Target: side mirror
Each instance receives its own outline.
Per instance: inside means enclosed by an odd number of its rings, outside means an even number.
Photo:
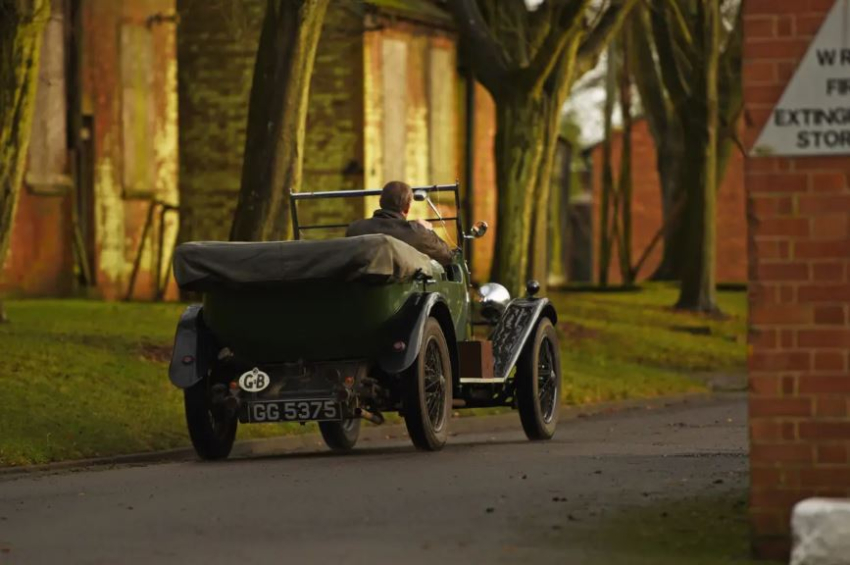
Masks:
[[[417,190],[413,192],[413,195],[414,201],[420,202],[424,201],[428,199],[428,195],[427,191],[423,190]]]
[[[487,223],[483,221],[477,221],[472,227],[470,231],[470,237],[476,239],[483,237],[486,233],[489,227]]]

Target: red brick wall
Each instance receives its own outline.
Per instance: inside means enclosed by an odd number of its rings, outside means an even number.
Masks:
[[[829,158],[750,158],[745,165],[745,182],[748,195],[751,317],[750,358],[751,517],[755,551],[761,556],[785,558],[789,548],[789,518],[793,503],[813,495],[850,496],[850,381],[848,367],[850,286],[847,279],[850,254],[850,156]],[[748,0],[745,4],[744,84],[748,125],[745,144],[751,147],[834,0]]]
[[[743,157],[739,151],[733,151],[718,197],[717,232],[717,277],[719,282],[744,282],[747,278],[747,255]],[[633,230],[632,237],[632,260],[636,263],[644,253],[662,225],[661,192],[656,163],[656,150],[647,122],[642,120],[634,124],[632,158],[633,188],[632,213]],[[603,150],[601,144],[592,150],[594,205],[593,219],[594,225],[594,276],[598,274],[599,247],[599,205],[601,201]],[[662,246],[659,242],[640,271],[638,278],[643,281],[653,274],[662,259]],[[618,250],[615,244],[609,269],[609,282],[620,283],[621,279],[618,264]],[[619,170],[622,145],[622,135],[616,132],[613,141],[613,164],[616,176]]]

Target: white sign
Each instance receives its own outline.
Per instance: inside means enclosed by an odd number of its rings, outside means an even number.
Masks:
[[[850,0],[836,0],[832,8],[766,124],[752,150],[752,155],[800,156],[850,154]]]
[[[256,368],[244,373],[240,377],[238,382],[240,389],[250,392],[259,392],[268,387],[270,383],[270,379],[268,374]]]

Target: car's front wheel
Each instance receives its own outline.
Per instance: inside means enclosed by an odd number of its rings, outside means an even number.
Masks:
[[[322,436],[326,444],[332,451],[339,452],[346,452],[353,449],[358,439],[362,421],[358,418],[353,418],[340,421],[319,422],[319,428]]]
[[[195,450],[199,457],[205,460],[214,460],[227,458],[232,448],[235,438],[238,421],[235,415],[229,414],[223,406],[219,407],[213,406],[210,392],[206,381],[202,381],[184,390],[184,401],[187,425],[190,437]]]
[[[404,416],[408,432],[414,445],[421,450],[434,451],[442,449],[448,437],[448,423],[451,415],[452,397],[452,376],[451,361],[448,346],[442,330],[436,319],[430,317],[425,324],[420,351],[414,363],[403,376],[404,395],[403,400]]]
[[[547,318],[542,318],[526,344],[518,361],[515,376],[517,405],[523,428],[529,440],[547,440],[553,437],[557,423],[560,400],[561,380],[560,357],[556,332],[552,322]]]

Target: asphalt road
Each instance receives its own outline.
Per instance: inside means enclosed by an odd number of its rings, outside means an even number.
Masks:
[[[554,440],[544,443],[525,442],[517,419],[515,428],[490,433],[479,431],[457,434],[442,453],[416,453],[403,437],[373,438],[352,456],[334,456],[317,447],[242,458],[214,464],[192,461],[108,469],[88,469],[31,475],[0,476],[0,564],[77,563],[324,563],[603,563],[604,547],[590,547],[583,532],[619,508],[657,497],[673,497],[743,486],[746,480],[746,421],[743,395],[691,401],[663,408],[631,410],[563,421]]]

